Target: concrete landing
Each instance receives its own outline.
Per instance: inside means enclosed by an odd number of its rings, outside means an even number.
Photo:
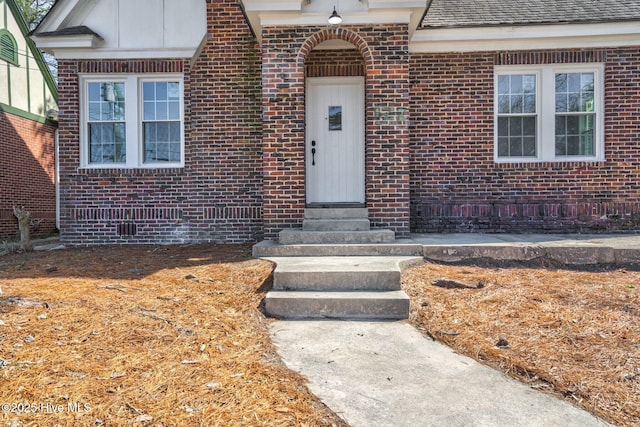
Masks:
[[[337,244],[364,244],[387,243],[395,242],[395,233],[391,230],[384,229],[360,231],[355,230],[349,231],[314,231],[291,229],[287,230],[282,230],[279,234],[279,242],[284,245],[293,244],[326,244],[330,245]]]
[[[542,426],[583,427],[601,427],[610,425],[569,403],[534,390],[448,348],[423,336],[409,324],[402,322],[283,321],[271,324],[272,339],[286,365],[307,378],[309,389],[352,427],[388,426],[401,427],[469,427],[473,426],[494,427],[538,427]]]

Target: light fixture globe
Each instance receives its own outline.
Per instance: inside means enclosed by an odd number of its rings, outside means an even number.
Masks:
[[[332,13],[328,19],[328,23],[332,25],[337,25],[341,23],[342,23],[342,18],[337,12],[335,7],[335,5]]]

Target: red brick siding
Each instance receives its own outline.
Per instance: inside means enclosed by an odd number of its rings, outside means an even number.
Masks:
[[[611,232],[633,230],[640,228],[640,108],[640,48],[594,50],[453,54],[413,54],[411,61],[411,227],[416,232],[467,231],[542,232]],[[497,64],[535,64],[589,62],[605,62],[605,162],[574,162],[510,164],[495,164],[493,159],[493,67]]]
[[[8,113],[0,112],[0,166],[0,238],[19,236],[17,220],[13,215],[13,206],[24,206],[32,215],[31,233],[36,234],[46,234],[55,231],[55,127]]]
[[[365,63],[360,53],[354,49],[348,50],[314,50],[310,53],[305,62],[305,77],[314,77],[365,76]]]
[[[409,232],[409,143],[408,122],[405,115],[408,110],[409,75],[407,42],[408,34],[406,25],[362,26],[331,28],[296,27],[268,28],[263,29],[263,117],[265,236],[274,239],[280,229],[299,226],[303,219],[305,203],[304,133],[305,123],[304,101],[305,91],[305,65],[308,58],[313,61],[313,48],[325,40],[341,39],[352,43],[364,59],[366,70],[366,197],[372,226],[393,228],[400,237]]]
[[[192,64],[189,59],[117,60],[59,60],[61,211],[61,237],[64,243],[82,245],[109,243],[172,243],[189,241],[234,242],[256,241],[262,238],[262,171],[260,97],[260,51],[235,0],[207,1],[208,21],[208,40],[201,53]],[[176,169],[80,169],[79,134],[78,73],[185,73],[185,167]]]

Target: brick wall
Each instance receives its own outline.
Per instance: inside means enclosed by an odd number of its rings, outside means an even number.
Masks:
[[[200,55],[194,61],[169,59],[137,60],[59,60],[60,125],[59,132],[61,187],[61,237],[64,243],[82,245],[109,243],[168,243],[208,241],[213,242],[244,242],[262,239],[262,171],[260,97],[260,51],[235,0],[207,1],[208,25],[208,39]],[[176,169],[80,169],[78,73],[163,73],[184,73],[185,91],[185,167]]]
[[[15,115],[0,111],[0,168],[0,238],[19,237],[17,220],[13,215],[13,206],[24,206],[32,215],[31,234],[46,234],[55,231],[55,126],[40,123]]]
[[[640,75],[640,48],[578,50],[531,52],[415,54],[411,56],[411,228],[417,232],[469,231],[523,232],[608,232],[640,230]],[[498,64],[540,64],[578,62],[605,62],[605,162],[550,162],[515,164],[496,164],[493,160],[493,67]]]
[[[318,49],[311,52],[306,59],[305,64],[305,77],[336,77],[345,76],[350,77],[361,76],[365,76],[365,64],[361,54],[355,49],[329,50]]]
[[[366,84],[366,198],[373,227],[390,227],[401,237],[409,232],[409,136],[406,115],[409,105],[408,33],[406,25],[360,26],[332,28],[268,27],[263,30],[262,60],[263,64],[263,127],[265,236],[274,239],[280,229],[301,226],[305,204],[305,169],[304,165],[305,123],[304,101],[305,91],[305,65],[309,58],[312,64],[318,60],[312,48],[327,40],[340,39],[351,42],[364,60]]]

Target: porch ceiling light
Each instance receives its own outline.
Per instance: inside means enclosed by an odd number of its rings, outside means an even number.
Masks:
[[[332,25],[337,25],[341,23],[342,23],[342,17],[337,13],[336,9],[335,5],[332,13],[328,19],[328,23]]]

